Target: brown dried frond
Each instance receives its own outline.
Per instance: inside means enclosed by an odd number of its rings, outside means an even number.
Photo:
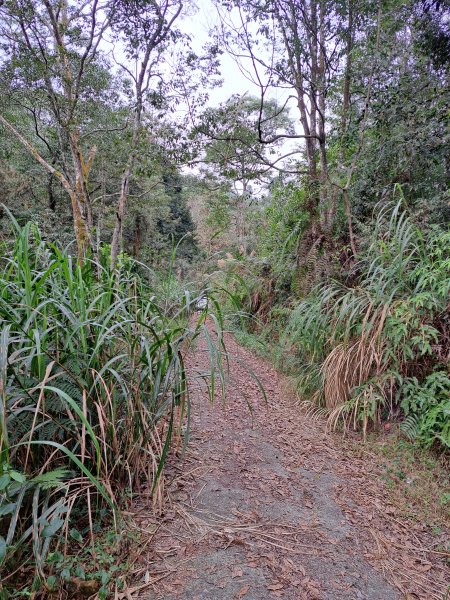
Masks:
[[[348,343],[343,342],[337,345],[330,353],[322,365],[322,369],[324,380],[324,396],[326,406],[330,411],[342,406],[350,399],[352,389],[364,384],[370,377],[381,374],[385,368],[383,360],[384,343],[381,334],[389,309],[388,305],[379,306],[373,312],[371,304],[367,310],[362,325],[362,332],[359,337]]]

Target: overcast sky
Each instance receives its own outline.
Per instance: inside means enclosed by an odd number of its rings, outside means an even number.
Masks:
[[[224,52],[220,60],[222,77],[224,81],[222,87],[210,91],[210,105],[216,105],[230,97],[231,95],[236,93],[241,95],[246,93],[255,96],[259,96],[259,87],[251,82],[241,71],[233,58]],[[209,31],[219,23],[217,11],[211,0],[197,0],[198,11],[192,16],[184,17],[181,23],[181,28],[192,37],[194,48],[197,52],[200,52],[205,43],[209,41],[210,37]],[[268,96],[279,101],[280,103],[284,102],[289,94],[286,90],[269,90]],[[248,64],[244,66],[251,72],[252,68],[249,60]]]
[[[223,86],[209,90],[209,106],[215,106],[225,101],[233,94],[246,94],[259,97],[260,91],[258,86],[253,83],[243,74],[233,58],[225,52],[220,57],[220,68]],[[197,4],[198,8],[197,12],[191,16],[185,16],[180,24],[183,31],[191,36],[195,52],[200,53],[203,47],[210,39],[210,31],[219,21],[216,8],[210,0],[198,0]],[[285,102],[290,92],[286,90],[269,90],[267,96],[276,100],[281,104]],[[286,154],[301,145],[301,140],[286,140],[279,149],[281,154]],[[295,110],[291,109],[290,114],[295,119]],[[246,66],[251,72],[250,60]]]
[[[236,93],[241,95],[247,93],[254,95],[258,95],[258,88],[248,81],[240,71],[234,60],[225,53],[221,56],[221,73],[224,81],[222,87],[214,89],[210,91],[210,105],[216,105],[228,99],[231,95]],[[218,17],[216,9],[210,0],[199,0],[198,5],[198,10],[195,15],[183,18],[182,25],[182,29],[192,37],[194,48],[197,52],[201,52],[204,44],[208,42],[210,38],[209,32],[218,22]]]

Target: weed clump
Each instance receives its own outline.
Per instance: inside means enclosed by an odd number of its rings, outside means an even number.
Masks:
[[[175,433],[179,433],[189,411],[189,385],[182,352],[201,334],[208,336],[212,372],[220,361],[217,345],[221,346],[220,319],[216,319],[217,339],[214,343],[205,324],[209,310],[203,310],[194,321],[190,318],[197,296],[180,291],[177,296],[170,285],[170,296],[152,286],[141,266],[124,256],[115,272],[110,270],[106,251],[97,270],[88,260],[83,266],[66,250],[43,240],[37,227],[30,223],[23,227],[14,222],[16,241],[1,261],[0,284],[0,563],[3,572],[0,593],[7,598],[18,580],[30,581],[30,571],[35,573],[31,591],[52,590],[80,575],[68,567],[69,561],[54,558],[68,553],[68,546],[93,547],[104,522],[117,530],[122,507],[142,488],[151,489],[155,509],[160,509],[163,498],[163,480],[161,475]],[[109,582],[105,574],[102,589]],[[22,576],[16,575],[20,564]]]

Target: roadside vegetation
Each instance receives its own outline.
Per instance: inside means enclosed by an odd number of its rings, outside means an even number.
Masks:
[[[433,227],[425,234],[403,209],[401,202],[394,207],[387,207],[379,211],[374,228],[360,254],[360,260],[354,264],[345,279],[328,281],[313,288],[305,298],[277,305],[266,290],[266,298],[260,286],[265,279],[249,278],[250,267],[238,261],[230,261],[227,274],[227,284],[235,287],[234,297],[242,310],[237,322],[247,329],[258,332],[265,343],[274,338],[278,341],[271,353],[280,366],[293,375],[299,396],[320,408],[325,408],[330,428],[361,429],[365,438],[368,430],[387,420],[402,418],[401,429],[405,436],[426,446],[450,450],[450,381],[448,375],[449,330],[448,303],[450,288],[450,239],[448,231]]]
[[[450,160],[450,0],[304,0],[212,0],[204,3],[176,0],[0,0],[0,598],[64,598],[83,593],[106,599],[124,584],[121,544],[128,544],[124,519],[138,494],[147,494],[156,512],[164,506],[164,465],[174,449],[183,450],[189,438],[190,386],[197,376],[207,377],[211,397],[226,384],[222,329],[225,325],[290,376],[301,406],[324,419],[329,429],[366,443],[396,432],[387,451],[394,456],[433,457],[446,473],[450,448]],[[187,373],[185,355],[200,336],[207,337],[209,372]],[[226,55],[246,82],[222,80],[222,57]],[[447,475],[439,475],[434,501],[445,507],[449,503]],[[202,49],[198,44],[199,16],[205,14],[211,30]],[[401,480],[394,465],[385,482]],[[222,86],[223,98],[213,102],[209,97]]]
[[[197,297],[175,285],[177,293],[165,294],[172,279],[170,271],[164,288],[152,285],[153,272],[125,256],[119,257],[119,267],[112,273],[106,248],[101,254],[98,276],[89,259],[82,266],[64,249],[43,240],[37,227],[30,223],[23,227],[14,222],[16,241],[6,248],[1,262],[0,297],[1,340],[0,347],[1,414],[0,511],[1,516],[0,559],[2,566],[2,598],[12,598],[14,589],[23,596],[41,591],[46,595],[57,589],[73,588],[77,580],[90,580],[91,592],[107,598],[116,568],[115,561],[101,567],[102,544],[109,544],[123,529],[121,512],[139,493],[146,493],[158,512],[163,504],[163,469],[174,439],[185,438],[181,427],[189,424],[189,384],[182,354],[199,335],[208,336],[212,366],[217,366],[216,346],[220,343],[220,328],[216,319],[219,338],[213,342],[205,326],[206,309],[195,320],[190,319]],[[71,557],[82,553],[80,563]],[[111,536],[104,538],[104,526]]]

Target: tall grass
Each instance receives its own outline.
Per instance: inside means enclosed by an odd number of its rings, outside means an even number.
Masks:
[[[94,523],[105,511],[115,522],[127,500],[144,486],[152,488],[154,507],[161,507],[163,492],[162,470],[170,449],[172,438],[189,414],[189,380],[183,357],[184,350],[201,334],[207,335],[211,358],[212,382],[210,388],[214,394],[214,368],[219,364],[222,342],[220,318],[214,317],[218,338],[213,342],[205,323],[208,313],[204,310],[196,321],[190,318],[196,295],[181,293],[174,297],[172,285],[170,301],[150,288],[132,261],[125,259],[118,272],[112,273],[107,263],[101,264],[100,277],[88,262],[82,267],[68,252],[42,240],[36,226],[30,223],[21,228],[13,219],[16,237],[14,248],[1,260],[0,289],[0,563],[2,569],[0,590],[6,598],[18,577],[16,567],[30,565],[35,571],[34,589],[44,588],[50,571],[46,561],[51,549],[66,542],[75,523],[94,540]],[[224,381],[219,367],[218,377]]]
[[[365,434],[369,423],[378,421],[382,413],[388,414],[397,409],[404,388],[414,377],[418,388],[423,379],[435,370],[448,370],[450,344],[448,327],[450,280],[450,234],[442,230],[431,230],[425,235],[398,205],[380,211],[370,243],[357,269],[356,283],[349,287],[339,282],[323,284],[297,305],[290,319],[287,335],[296,346],[299,358],[303,363],[301,379],[304,391],[316,390],[314,399],[329,410],[329,421],[332,428],[341,422],[347,427],[361,425]],[[439,440],[450,448],[448,433]]]

